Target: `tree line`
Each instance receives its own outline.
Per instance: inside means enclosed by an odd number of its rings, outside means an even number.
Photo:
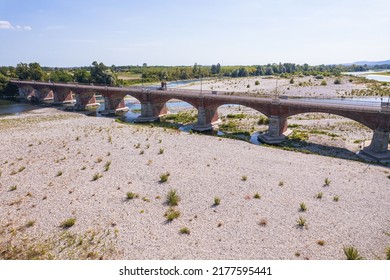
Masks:
[[[242,77],[255,76],[278,75],[284,77],[288,77],[294,75],[306,75],[339,76],[341,72],[364,71],[372,69],[378,69],[379,66],[357,65],[325,65],[311,66],[307,64],[283,63],[276,63],[263,65],[243,66],[223,66],[219,63],[210,66],[200,65],[196,63],[192,66],[149,66],[145,63],[141,66],[107,66],[103,63],[94,61],[91,66],[69,68],[43,67],[37,62],[29,63],[20,63],[15,66],[6,66],[0,67],[0,94],[9,91],[8,79],[33,80],[40,81],[63,82],[91,83],[109,85],[128,85],[164,81],[195,79],[214,77]],[[133,79],[118,78],[125,74],[136,75]],[[390,65],[381,65],[380,69],[390,69]]]

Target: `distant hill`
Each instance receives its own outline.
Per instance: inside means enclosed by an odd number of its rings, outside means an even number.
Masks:
[[[353,63],[349,63],[343,64],[347,66],[355,64],[356,65],[365,65],[370,66],[379,65],[390,64],[390,60],[385,60],[387,61],[358,61]]]

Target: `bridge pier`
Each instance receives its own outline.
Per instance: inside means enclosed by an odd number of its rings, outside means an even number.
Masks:
[[[259,135],[260,140],[268,144],[280,144],[285,138],[289,131],[287,129],[287,119],[283,117],[275,116],[271,116],[269,119],[269,125],[268,132],[264,134]]]
[[[66,88],[62,89],[58,89],[54,90],[54,100],[53,105],[60,105],[74,102],[72,94],[72,91]]]
[[[193,130],[202,132],[203,131],[209,131],[213,129],[212,123],[218,120],[218,115],[217,110],[213,108],[209,108],[205,109],[204,107],[199,107],[198,110],[198,118],[197,123],[193,126]]]
[[[386,131],[382,129],[375,129],[373,133],[373,136],[370,145],[364,148],[358,152],[358,156],[364,159],[368,159],[381,162],[390,162],[390,151],[388,150],[389,140],[390,131]]]
[[[129,108],[125,106],[125,103],[124,98],[127,94],[120,94],[120,95],[112,93],[104,93],[102,95],[104,99],[105,103],[104,105],[105,107],[103,111],[100,111],[101,114],[106,115],[118,115],[123,114],[129,111]]]
[[[81,110],[96,111],[100,105],[101,104],[96,102],[96,97],[94,92],[87,92],[85,93],[76,93],[76,100],[75,109],[77,110]]]
[[[163,115],[167,114],[168,110],[165,102],[163,103],[142,102],[141,102],[141,116],[138,117],[135,121],[136,123],[151,122],[159,121],[160,120],[160,116]]]
[[[36,90],[37,97],[40,102],[42,102],[52,100],[54,99],[54,95],[52,90],[50,89],[44,88],[46,89]]]

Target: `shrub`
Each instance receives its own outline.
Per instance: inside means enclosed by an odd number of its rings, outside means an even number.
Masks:
[[[163,154],[164,152],[164,148],[160,148],[158,154]]]
[[[21,166],[18,170],[18,172],[23,172],[21,171],[25,170],[26,167],[25,166]]]
[[[247,176],[245,175],[244,174],[241,178],[242,181],[247,181]]]
[[[337,78],[336,80],[335,78],[334,84],[341,84],[341,80]]]
[[[306,219],[300,216],[299,216],[298,220],[296,222],[299,227],[303,227],[307,225],[306,220]]]
[[[105,165],[105,170],[106,172],[110,169],[111,161],[107,161]]]
[[[170,175],[170,174],[171,173],[168,172],[160,174],[160,183],[163,183],[167,181]]]
[[[26,228],[34,226],[36,221],[34,220],[30,220],[26,223],[25,227],[28,227]]]
[[[181,199],[179,195],[178,195],[176,190],[172,190],[172,188],[168,193],[166,199],[166,203],[171,206],[177,206]]]
[[[339,196],[334,196],[333,199],[333,201],[338,202],[339,200]]]
[[[127,199],[130,200],[136,198],[138,198],[138,194],[131,192],[127,192],[126,195]]]
[[[389,260],[390,260],[390,248],[389,246],[386,250],[386,259]]]
[[[258,193],[255,193],[253,197],[253,198],[258,199],[262,198],[260,197],[262,196]]]
[[[261,83],[257,80],[256,79],[255,84],[256,86],[260,84]]]
[[[294,84],[294,79],[292,77],[289,82],[290,84]]]
[[[220,205],[221,199],[219,197],[215,197],[214,200],[214,204],[215,206]]]
[[[181,228],[179,232],[181,233],[179,234],[185,234],[189,235],[190,233],[190,229],[186,227],[182,227],[184,228]]]
[[[323,246],[325,245],[325,241],[323,240],[318,240],[317,243],[318,245]]]
[[[103,176],[101,173],[95,173],[93,176],[92,181],[96,181],[97,180]]]
[[[357,249],[351,246],[349,247],[344,247],[343,249],[345,256],[346,254],[347,260],[361,260],[363,259],[358,252]]]
[[[265,125],[269,124],[269,118],[268,118],[264,116],[260,116],[260,117],[257,123],[259,125]]]
[[[306,207],[305,203],[301,202],[303,203],[300,203],[300,211],[302,212],[306,212],[307,210],[307,205]]]
[[[331,180],[329,178],[325,178],[324,180],[324,184],[325,186],[329,186],[331,184]]]
[[[282,181],[279,181],[278,186],[284,186],[284,181],[280,180]]]
[[[317,192],[316,198],[318,199],[322,199],[323,195],[322,191],[321,193],[320,191],[318,194]]]
[[[73,226],[75,224],[76,220],[75,218],[70,218],[68,219],[63,221],[60,225],[60,227],[64,228],[65,229],[69,228]]]
[[[321,83],[321,86],[326,86],[327,84],[327,83],[324,79]]]
[[[9,190],[10,191],[14,191],[18,188],[16,187],[18,186],[14,185],[10,187]]]
[[[62,175],[64,173],[62,171],[58,171],[56,175],[58,177]]]
[[[173,221],[173,220],[178,218],[181,214],[180,211],[176,210],[175,209],[171,207],[172,208],[169,208],[166,212],[164,216],[166,217],[169,222]]]

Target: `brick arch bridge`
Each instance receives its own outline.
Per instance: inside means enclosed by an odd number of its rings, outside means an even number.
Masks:
[[[224,92],[171,89],[160,90],[156,89],[144,89],[140,87],[116,87],[69,83],[58,83],[11,80],[11,83],[19,87],[20,97],[25,98],[33,94],[41,101],[52,98],[58,104],[74,101],[72,96],[75,96],[75,109],[96,109],[100,104],[96,102],[95,94],[101,94],[105,101],[105,108],[101,113],[112,114],[129,111],[124,102],[125,95],[134,96],[141,104],[141,115],[137,118],[136,122],[150,122],[159,120],[159,116],[167,113],[166,103],[172,99],[177,99],[188,103],[198,110],[198,119],[193,130],[203,131],[212,129],[212,123],[218,120],[217,107],[228,104],[236,104],[252,108],[267,116],[270,119],[268,133],[261,135],[262,140],[268,143],[280,143],[284,138],[283,134],[287,129],[287,117],[298,114],[312,112],[327,113],[342,116],[356,121],[373,130],[373,137],[370,145],[359,152],[362,156],[381,161],[390,161],[390,153],[388,149],[390,130],[390,105],[384,102],[376,105],[361,103],[361,104],[322,99],[295,99],[261,98],[232,95],[228,95]]]

